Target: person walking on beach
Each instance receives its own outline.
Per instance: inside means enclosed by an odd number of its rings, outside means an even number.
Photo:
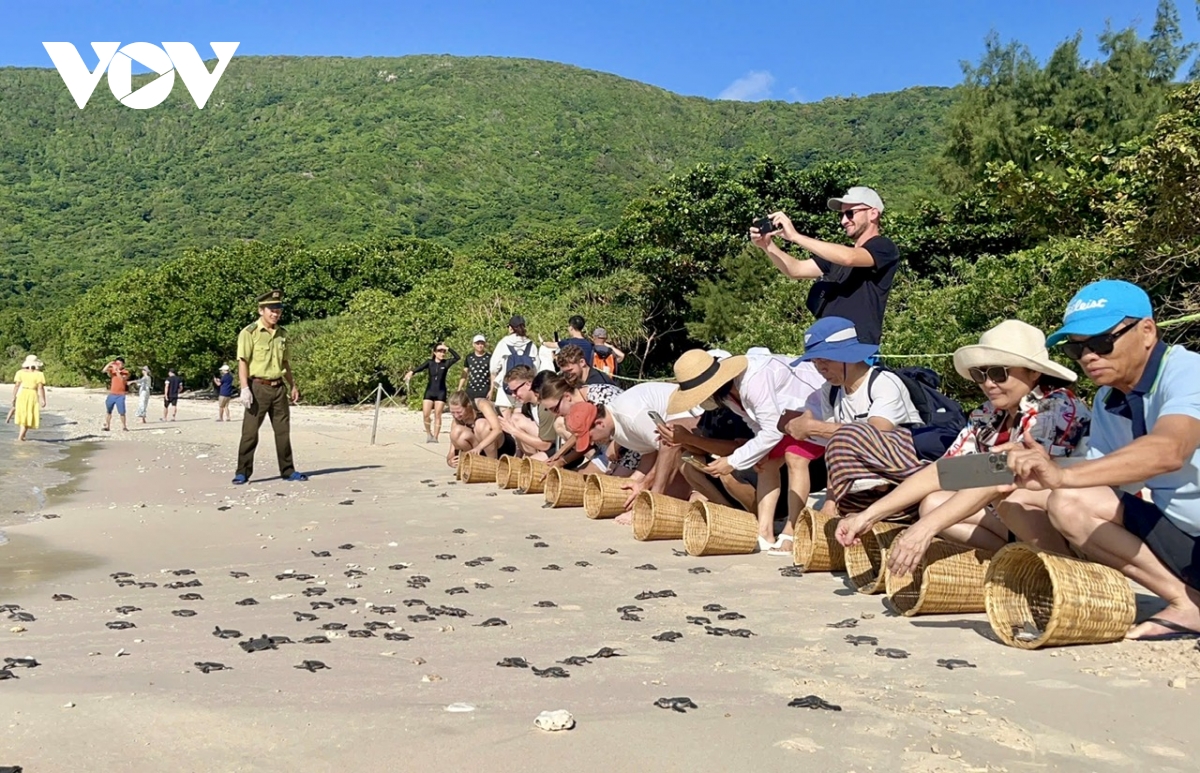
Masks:
[[[789,278],[815,280],[808,294],[806,306],[816,319],[832,316],[847,318],[853,322],[861,343],[876,345],[880,343],[885,308],[900,258],[899,250],[893,241],[880,233],[880,217],[885,206],[877,192],[867,187],[855,186],[842,197],[827,199],[828,209],[839,213],[839,221],[852,246],[823,241],[800,234],[786,214],[778,211],[769,215],[774,227],[767,232],[753,226],[750,231],[751,242],[766,253],[779,271]],[[775,234],[812,254],[810,259],[800,260],[790,255],[774,243]]]
[[[19,428],[18,441],[25,441],[28,429],[37,429],[40,424],[40,408],[46,408],[45,377],[41,371],[42,363],[35,355],[30,354],[25,359],[20,370],[14,375],[13,398],[13,410],[9,416],[15,416],[15,422]]]
[[[142,376],[136,382],[138,389],[139,404],[134,416],[140,418],[142,423],[146,423],[146,418],[148,410],[148,406],[152,390],[152,379],[149,366],[142,366]]]
[[[102,372],[111,378],[109,392],[105,402],[106,416],[103,431],[110,431],[113,410],[116,410],[120,417],[123,431],[128,431],[126,416],[126,398],[130,373],[125,367],[125,361],[121,356],[105,365]]]
[[[166,422],[170,411],[171,421],[175,421],[177,417],[177,405],[180,394],[182,390],[182,381],[179,377],[174,369],[170,369],[164,385],[164,412],[162,420]]]
[[[428,384],[423,396],[422,404],[424,424],[427,435],[427,443],[437,443],[440,435],[442,416],[446,404],[447,396],[446,379],[451,367],[460,359],[458,354],[443,342],[433,346],[431,358],[405,374],[404,381],[407,389],[415,372],[428,371]],[[451,359],[445,359],[448,352]]]
[[[231,421],[231,414],[229,406],[233,393],[233,379],[230,367],[226,364],[221,364],[218,377],[214,377],[213,382],[218,391],[218,422]]]
[[[298,403],[301,397],[289,364],[286,331],[279,323],[283,309],[282,290],[275,289],[257,298],[259,319],[243,328],[239,333],[237,345],[240,392],[239,400],[245,408],[235,476],[232,480],[233,485],[247,484],[252,476],[254,457],[262,422],[269,414],[273,430],[280,475],[285,481],[308,481],[307,476],[295,470],[290,440],[290,403]]]

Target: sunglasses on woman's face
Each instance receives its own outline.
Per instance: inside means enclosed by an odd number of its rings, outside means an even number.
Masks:
[[[1004,366],[989,366],[985,368],[972,367],[968,369],[971,380],[978,384],[984,384],[987,380],[991,380],[995,384],[999,385],[1008,380],[1009,374],[1008,368]]]
[[[1083,340],[1076,341],[1068,340],[1061,344],[1063,352],[1070,358],[1074,360],[1080,360],[1084,355],[1085,351],[1090,351],[1100,357],[1109,355],[1113,352],[1116,341],[1130,330],[1137,326],[1140,320],[1135,320],[1119,330],[1092,336]]]

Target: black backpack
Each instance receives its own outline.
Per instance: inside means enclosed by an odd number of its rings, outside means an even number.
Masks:
[[[928,461],[934,461],[942,457],[967,423],[966,413],[958,402],[940,392],[940,377],[931,369],[920,367],[910,367],[895,369],[874,365],[868,378],[867,389],[868,400],[873,401],[871,389],[879,373],[887,372],[897,376],[904,385],[924,426],[910,427],[918,457]],[[839,387],[831,388],[830,401],[835,402]]]

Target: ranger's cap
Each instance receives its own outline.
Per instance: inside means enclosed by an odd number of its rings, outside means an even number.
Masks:
[[[282,304],[283,300],[283,293],[281,289],[275,288],[257,298],[257,303],[259,307],[267,305]]]

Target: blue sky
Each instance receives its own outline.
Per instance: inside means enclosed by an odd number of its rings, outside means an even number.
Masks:
[[[52,67],[41,41],[72,41],[92,66],[91,41],[193,41],[202,57],[212,58],[209,41],[240,41],[237,55],[398,56],[419,53],[524,57],[556,61],[620,75],[690,96],[814,101],[828,96],[875,93],[919,85],[953,85],[961,79],[960,60],[977,60],[987,31],[995,29],[1004,40],[1019,39],[1044,59],[1057,43],[1082,30],[1088,55],[1095,55],[1095,38],[1107,22],[1149,31],[1158,0],[859,0],[779,3],[647,1],[571,2],[481,0],[320,2],[314,0],[230,2],[142,2],[55,0],[5,3],[0,31],[0,65]],[[1200,41],[1195,0],[1177,0],[1186,37]]]

